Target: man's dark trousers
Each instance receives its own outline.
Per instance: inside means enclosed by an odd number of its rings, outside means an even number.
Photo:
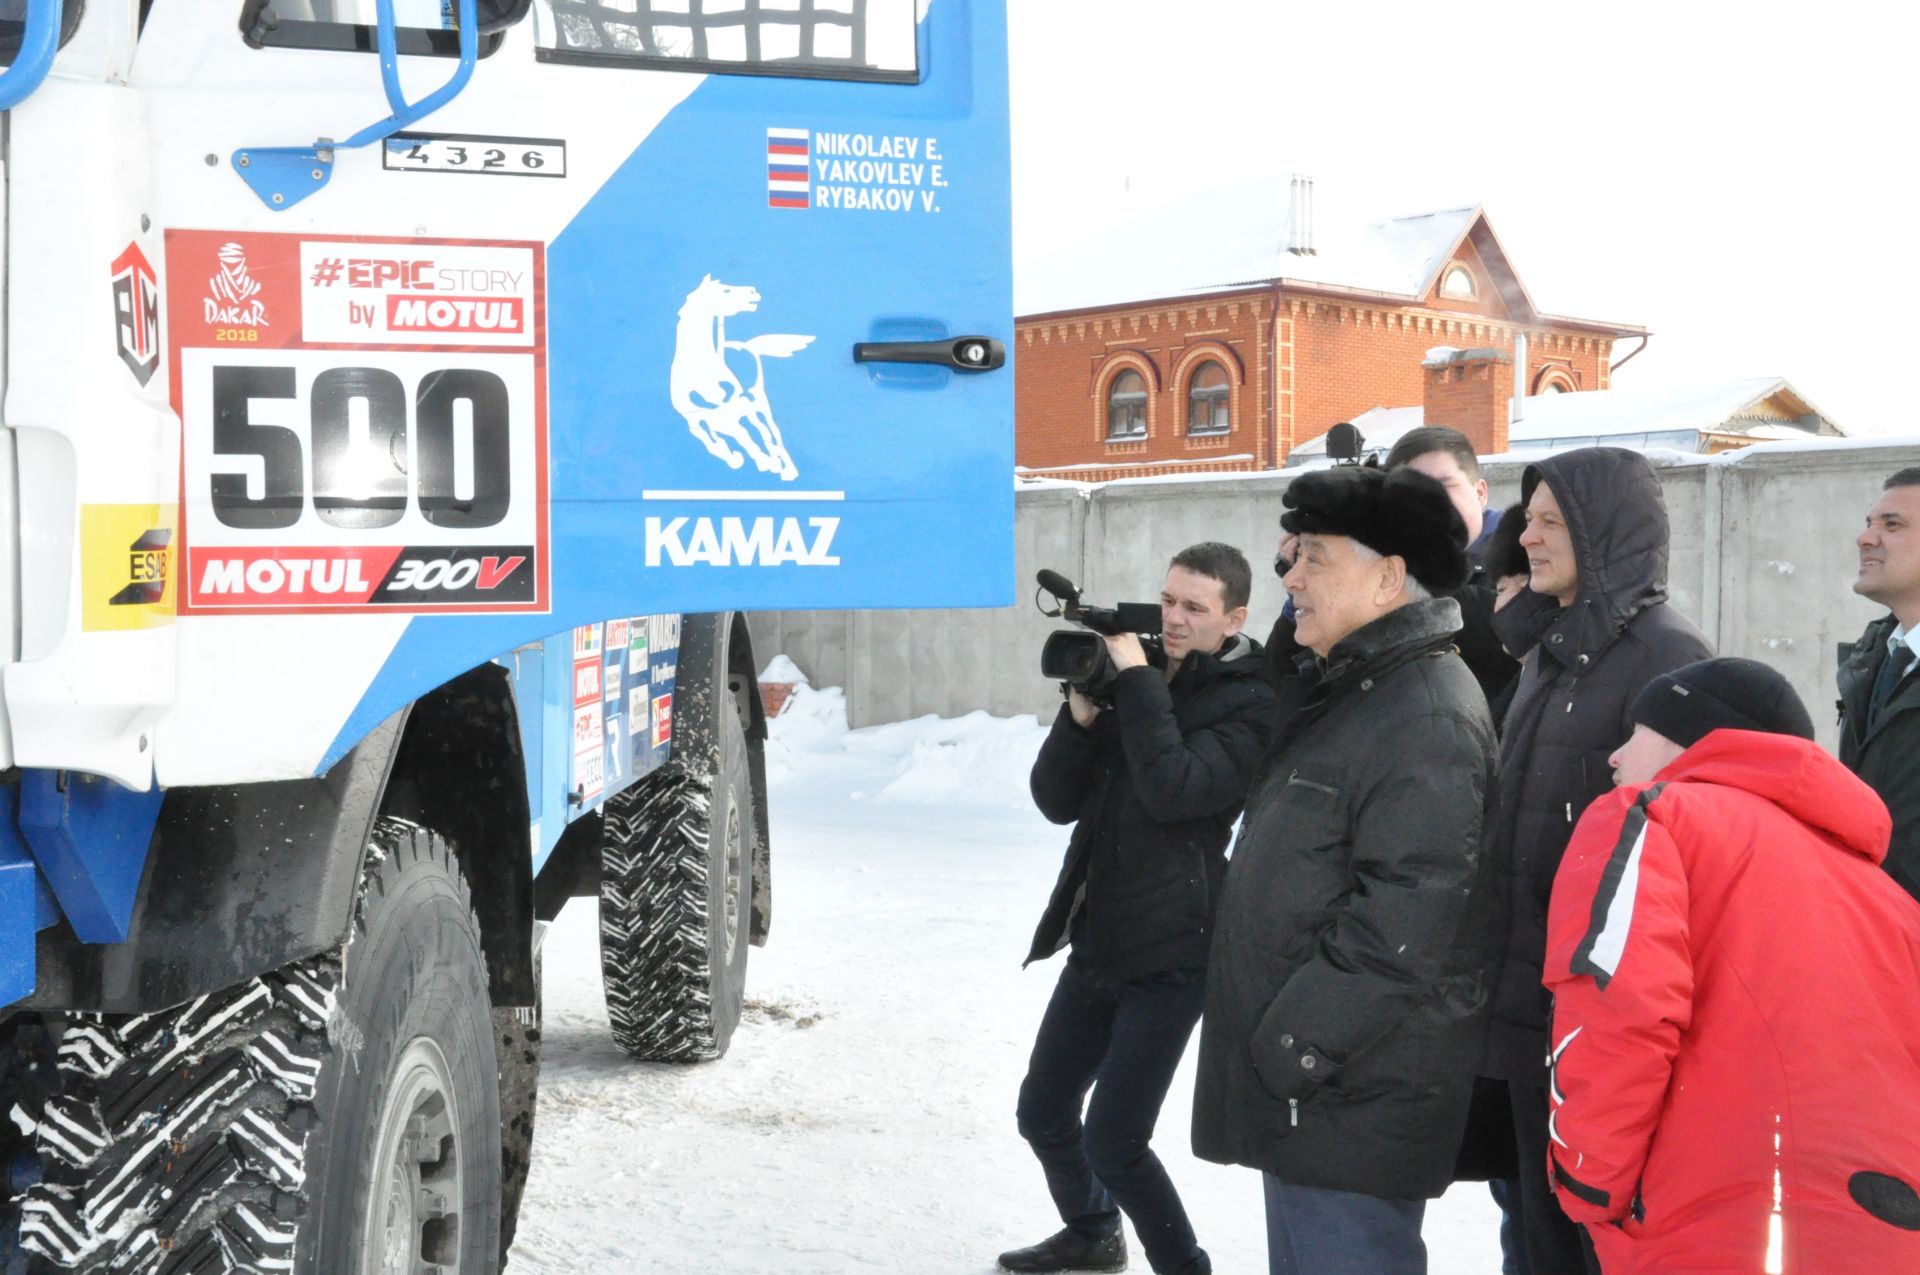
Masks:
[[[1520,1162],[1521,1223],[1524,1231],[1529,1268],[1536,1275],[1600,1275],[1600,1266],[1584,1227],[1566,1217],[1555,1198],[1547,1174],[1549,1100],[1545,1090],[1513,1082],[1508,1085]]]
[[[1201,971],[1161,974],[1124,983],[1108,979],[1069,956],[1042,1021],[1018,1101],[1018,1126],[1040,1161],[1059,1214],[1069,1228],[1088,1239],[1104,1238],[1120,1228],[1120,1211],[1131,1218],[1154,1272],[1203,1272],[1209,1269],[1175,1188],[1149,1144],[1165,1095],[1204,1005],[1205,976]]]
[[[1427,1256],[1420,1230],[1427,1201],[1388,1199],[1356,1193],[1285,1184],[1271,1173],[1262,1173],[1266,1205],[1270,1275],[1427,1275]]]

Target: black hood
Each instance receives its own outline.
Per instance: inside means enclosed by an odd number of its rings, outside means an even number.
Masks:
[[[1218,651],[1209,653],[1195,652],[1189,654],[1175,676],[1196,690],[1218,679],[1262,675],[1264,668],[1264,653],[1262,645],[1245,633],[1238,633],[1227,639]],[[1149,662],[1160,669],[1165,667],[1166,657],[1163,649],[1157,647],[1150,649]]]
[[[1523,506],[1543,480],[1553,493],[1565,517],[1575,557],[1578,583],[1574,604],[1563,609],[1545,595],[1528,595],[1512,605],[1529,602],[1530,629],[1537,638],[1552,632],[1561,637],[1546,648],[1565,663],[1605,650],[1638,613],[1665,600],[1670,525],[1658,476],[1643,454],[1616,448],[1593,447],[1552,456],[1528,466],[1522,478]]]

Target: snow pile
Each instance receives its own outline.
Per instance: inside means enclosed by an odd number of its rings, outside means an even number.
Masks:
[[[844,690],[800,685],[783,715],[770,722],[767,761],[769,778],[785,782],[831,771],[860,773],[864,782],[848,795],[856,802],[1031,810],[1026,779],[1045,731],[1032,714],[998,719],[980,710],[952,720],[929,716],[857,730],[848,730]]]
[[[786,776],[802,756],[808,754],[833,754],[841,751],[848,729],[844,691],[837,687],[818,690],[804,683],[797,685],[782,714],[768,722],[769,736],[766,751],[768,776]]]
[[[777,654],[759,674],[758,679],[762,685],[773,683],[808,684],[810,679],[786,654]]]
[[[1032,714],[1003,720],[977,710],[959,719],[924,718],[858,732],[848,737],[848,751],[886,754],[895,758],[899,773],[875,795],[875,801],[934,804],[950,802],[1031,810],[1027,779],[1045,732]]]

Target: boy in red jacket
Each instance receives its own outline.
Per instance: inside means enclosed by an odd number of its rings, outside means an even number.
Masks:
[[[1653,680],[1632,705],[1633,737],[1610,758],[1618,787],[1586,810],[1552,887],[1545,982],[1553,996],[1549,1170],[1566,1214],[1587,1224],[1605,1273],[1668,1272],[1794,1275],[1920,1271],[1920,906],[1881,870],[1891,822],[1876,794],[1815,744],[1808,712],[1783,677],[1756,661],[1725,658],[1698,662]]]

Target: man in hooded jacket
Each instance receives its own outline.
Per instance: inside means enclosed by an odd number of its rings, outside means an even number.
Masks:
[[[1549,897],[1559,862],[1581,812],[1612,785],[1608,756],[1633,733],[1629,711],[1635,697],[1654,677],[1713,654],[1703,635],[1665,601],[1669,524],[1657,475],[1643,455],[1618,448],[1586,448],[1550,457],[1527,467],[1521,485],[1528,526],[1520,538],[1531,568],[1529,590],[1498,612],[1494,623],[1508,649],[1522,656],[1521,672],[1501,728],[1501,796],[1492,839],[1495,870],[1493,917],[1486,931],[1490,1001],[1482,1075],[1508,1083],[1521,1178],[1520,1214],[1532,1275],[1578,1275],[1595,1269],[1590,1244],[1555,1202],[1545,1171],[1548,1139],[1548,996],[1542,984]]]
[[[1553,994],[1553,1131],[1549,1167],[1568,1215],[1587,1223],[1606,1275],[1643,1273],[1842,1275],[1920,1271],[1920,912],[1879,866],[1888,844],[1889,813],[1869,788],[1813,742],[1813,722],[1779,673],[1752,660],[1716,658],[1655,679],[1634,702],[1635,733],[1612,759],[1620,786],[1587,809],[1566,852],[1552,893],[1546,985]]]
[[[1468,577],[1464,525],[1439,484],[1420,472],[1350,468],[1306,474],[1288,485],[1282,527],[1301,536],[1300,557],[1286,577],[1305,651],[1281,685],[1277,735],[1256,776],[1221,898],[1211,958],[1193,1120],[1194,1151],[1204,1158],[1264,1171],[1272,1275],[1418,1275],[1427,1268],[1420,1229],[1425,1203],[1449,1186],[1468,1109],[1484,1004],[1478,936],[1489,872],[1482,831],[1495,797],[1494,734],[1483,694],[1455,649],[1461,606],[1449,595]]]

